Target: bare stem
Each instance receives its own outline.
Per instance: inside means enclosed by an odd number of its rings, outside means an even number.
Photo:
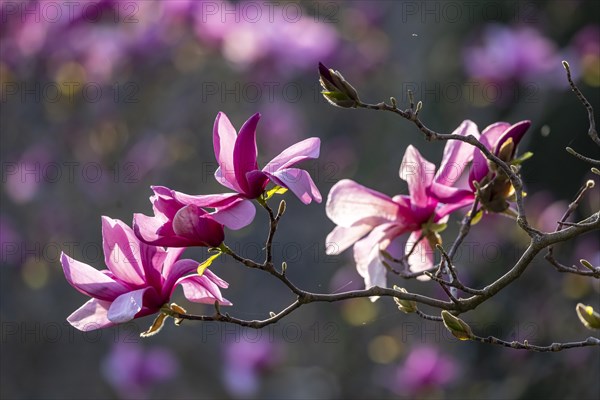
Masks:
[[[552,245],[548,247],[547,253],[544,258],[557,269],[557,271],[565,273],[571,273],[584,276],[590,276],[596,278],[600,278],[600,268],[593,271],[587,270],[582,270],[575,266],[568,266],[561,263],[554,257],[554,246]],[[577,208],[586,192],[594,186],[587,181],[579,190],[574,200],[569,205],[562,217],[560,221],[557,222],[557,226],[555,232],[560,232],[565,226],[569,226],[565,222],[569,217]],[[581,223],[573,225],[576,226],[581,226]]]
[[[573,81],[571,75],[569,64],[565,61],[563,61],[563,66],[565,69],[567,74],[567,78],[572,91],[575,93],[581,103],[583,104],[587,111],[588,115],[589,125],[588,134],[593,141],[600,147],[600,139],[597,132],[596,128],[593,108],[589,102]]]
[[[585,340],[576,342],[554,343],[547,346],[542,346],[529,344],[526,340],[522,342],[514,341],[505,341],[492,336],[484,337],[474,336],[470,339],[476,341],[483,343],[498,345],[514,349],[529,350],[539,352],[556,352],[572,348],[576,348],[594,346],[600,346],[600,339],[593,337],[589,337]]]

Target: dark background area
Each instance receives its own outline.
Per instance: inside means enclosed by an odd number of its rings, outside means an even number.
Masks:
[[[519,149],[535,153],[522,169],[528,192],[526,205],[533,226],[550,231],[585,180],[592,178],[589,167],[563,151],[566,145],[598,159],[598,150],[589,138],[586,111],[569,89],[560,60],[569,60],[578,85],[597,110],[600,101],[600,3],[593,1],[494,2],[386,1],[253,2],[181,1],[20,2],[2,0],[0,33],[1,133],[2,182],[0,224],[1,398],[493,398],[600,398],[600,352],[592,348],[540,354],[457,341],[441,325],[400,313],[390,299],[307,305],[274,326],[258,331],[207,323],[168,324],[159,335],[145,340],[138,337],[152,323],[152,316],[106,330],[82,333],[69,326],[65,318],[86,300],[65,281],[59,261],[60,251],[102,270],[100,216],[105,215],[130,223],[133,212],[151,213],[149,185],[162,185],[194,195],[226,192],[211,176],[216,168],[212,144],[212,127],[217,111],[225,111],[237,128],[255,111],[263,114],[258,130],[259,166],[288,146],[312,135],[322,139],[320,160],[305,164],[324,197],[335,182],[346,177],[391,196],[407,192],[397,173],[406,146],[413,143],[426,158],[439,165],[444,143],[427,143],[411,124],[390,113],[333,108],[319,94],[317,67],[319,61],[339,71],[358,89],[363,100],[374,103],[394,97],[405,107],[409,87],[424,104],[422,118],[432,129],[449,133],[465,119],[475,120],[481,130],[492,122],[529,119],[533,122]],[[578,301],[599,307],[599,282],[559,273],[539,256],[519,280],[464,318],[479,334],[546,345],[554,341],[581,340],[590,335],[573,311]],[[325,238],[334,225],[325,215],[325,203],[306,206],[286,193],[287,211],[274,242],[276,261],[287,260],[290,279],[306,290],[328,292],[363,288],[349,250],[338,256],[325,256]],[[465,282],[481,288],[507,271],[526,247],[526,238],[511,220],[490,216],[475,226],[456,262]],[[269,275],[243,268],[222,256],[211,268],[231,284],[223,294],[235,304],[227,311],[241,319],[262,319],[293,301],[290,293]],[[239,231],[226,231],[226,242],[243,256],[256,258],[267,235],[267,218],[259,210],[254,224]],[[569,265],[583,258],[600,265],[599,235],[590,234],[556,248],[559,259]],[[436,283],[396,282],[392,276],[388,284],[444,298]],[[600,207],[598,189],[593,190],[574,215],[582,218]],[[173,300],[196,313],[212,313],[211,307],[188,304],[179,290]],[[452,242],[462,213],[452,216],[443,241]],[[187,249],[186,257],[203,260],[205,249]]]

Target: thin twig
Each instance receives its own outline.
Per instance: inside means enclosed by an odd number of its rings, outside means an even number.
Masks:
[[[426,314],[421,311],[417,309],[416,311],[415,311],[418,316],[426,320],[434,321],[439,322],[443,321],[442,317]]]
[[[600,346],[600,339],[593,337],[589,337],[585,340],[576,342],[554,343],[547,346],[542,346],[529,344],[526,340],[522,342],[514,341],[505,341],[492,336],[484,337],[474,336],[470,339],[472,340],[488,344],[493,344],[515,349],[527,350],[539,352],[555,352],[571,348],[587,347],[592,346]]]
[[[564,226],[579,227],[583,226],[581,223],[571,224],[565,222],[569,217],[577,208],[586,192],[594,186],[593,181],[587,181],[578,191],[574,200],[569,205],[562,217],[557,223],[556,232],[563,230]],[[554,245],[548,246],[548,247],[545,259],[557,269],[557,271],[565,273],[571,273],[584,276],[589,276],[600,279],[600,271],[581,270],[575,266],[571,267],[561,263],[554,257]]]
[[[574,92],[580,101],[586,109],[588,114],[589,125],[588,134],[593,141],[600,147],[600,139],[597,132],[596,128],[593,108],[589,102],[583,94],[576,85],[572,79],[569,64],[565,61],[563,61],[563,66],[565,69],[567,74],[567,78],[572,91]]]
[[[566,151],[570,154],[583,161],[591,164],[596,166],[600,166],[600,160],[592,159],[594,158],[587,157],[579,153],[570,147],[566,147]]]

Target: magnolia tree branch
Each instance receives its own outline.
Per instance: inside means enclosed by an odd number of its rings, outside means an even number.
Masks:
[[[567,266],[558,262],[554,256],[554,245],[548,247],[548,251],[544,258],[549,262],[560,272],[571,273],[586,276],[591,276],[595,278],[600,278],[600,267],[593,267],[590,263],[585,260],[579,261],[589,270],[582,270],[575,266]],[[566,211],[559,222],[557,222],[557,227],[555,232],[561,231],[565,225],[565,222],[578,206],[583,197],[588,190],[594,187],[594,181],[589,180],[579,190],[574,201],[570,203]]]
[[[555,352],[567,349],[594,346],[600,346],[600,339],[593,337],[589,337],[585,340],[574,342],[556,343],[546,346],[532,345],[526,339],[522,342],[514,341],[505,341],[492,336],[484,337],[480,337],[475,335],[470,339],[482,343],[498,345],[514,349],[529,350],[539,352]]]
[[[600,268],[583,263],[590,271],[583,271],[578,268],[564,266],[556,261],[553,254],[555,244],[571,240],[589,232],[600,229],[600,210],[576,223],[566,223],[567,219],[575,209],[588,189],[594,186],[588,182],[580,190],[553,232],[545,233],[531,227],[526,218],[523,203],[523,185],[517,168],[503,161],[472,135],[466,136],[438,133],[425,126],[418,115],[422,107],[421,101],[415,106],[413,95],[409,93],[409,108],[403,111],[399,108],[395,99],[391,97],[391,106],[385,103],[371,104],[360,102],[355,94],[350,105],[345,106],[393,112],[410,121],[424,134],[427,140],[457,140],[468,143],[477,148],[508,177],[515,191],[517,210],[517,223],[529,236],[529,243],[517,262],[501,276],[481,289],[466,286],[459,278],[459,271],[454,264],[453,260],[476,218],[481,211],[480,202],[477,196],[470,210],[462,220],[458,234],[447,252],[441,245],[436,246],[442,257],[440,263],[436,266],[424,271],[410,272],[406,263],[408,257],[415,249],[416,243],[402,259],[396,259],[383,250],[381,255],[388,261],[403,264],[405,271],[397,271],[384,261],[386,268],[401,278],[408,279],[426,275],[439,284],[447,295],[448,301],[409,292],[395,286],[391,288],[374,287],[338,293],[313,293],[299,288],[286,276],[287,264],[283,262],[280,270],[275,268],[273,262],[272,245],[278,224],[285,211],[285,201],[280,202],[277,214],[267,204],[268,196],[257,200],[269,215],[269,229],[265,245],[265,257],[262,263],[242,257],[224,244],[218,249],[248,268],[261,270],[273,276],[289,288],[295,298],[289,305],[277,313],[271,311],[269,317],[261,320],[245,320],[221,313],[219,306],[215,304],[215,315],[196,315],[171,310],[166,312],[177,320],[190,320],[223,322],[258,329],[276,323],[306,304],[321,302],[336,302],[351,299],[377,296],[394,298],[400,310],[407,313],[413,312],[423,319],[441,322],[458,338],[513,348],[542,352],[558,351],[571,348],[594,346],[600,346],[600,339],[592,337],[576,342],[554,343],[547,346],[532,345],[527,342],[505,341],[495,337],[481,337],[473,334],[469,326],[457,316],[473,310],[519,278],[542,250],[547,249],[546,259],[562,272],[569,272],[596,278],[600,278]],[[592,107],[572,81],[568,65],[564,66],[572,89],[587,109],[590,123],[589,136],[600,145],[596,130]],[[428,314],[419,309],[419,305],[441,310],[441,316]],[[459,290],[471,296],[465,299],[457,295]],[[447,281],[443,275],[449,276]]]
[[[588,134],[593,141],[600,147],[600,139],[597,133],[593,108],[587,99],[579,89],[576,85],[572,79],[569,65],[566,61],[562,61],[563,65],[566,71],[568,81],[572,91],[575,93],[581,103],[583,104],[587,111],[588,115],[589,125]]]

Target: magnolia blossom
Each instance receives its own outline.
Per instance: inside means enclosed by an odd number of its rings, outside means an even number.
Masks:
[[[447,164],[447,171],[443,172],[443,179],[434,182],[431,189],[431,194],[438,200],[445,203],[450,203],[469,197],[474,198],[477,190],[475,185],[479,186],[479,200],[485,210],[495,212],[503,212],[509,208],[508,200],[515,193],[508,177],[504,173],[498,174],[497,167],[494,163],[490,163],[479,149],[463,142],[457,142],[458,151],[454,151],[454,157],[463,161],[473,159],[468,175],[468,187],[455,187],[456,182],[466,168],[466,164],[458,165],[454,160]],[[516,149],[531,123],[528,119],[512,125],[506,122],[497,122],[488,126],[479,134],[476,125],[470,121],[464,121],[455,133],[463,127],[468,126],[469,133],[479,140],[493,154],[506,163],[519,164],[522,160],[515,160]]]
[[[515,214],[514,210],[509,209],[509,203],[506,201],[514,196],[514,189],[507,175],[503,173],[498,173],[496,165],[488,162],[484,155],[479,149],[475,148],[473,162],[469,175],[469,183],[472,190],[476,190],[473,183],[478,181],[479,191],[479,198],[482,205],[486,210],[494,212],[511,212]],[[480,140],[492,153],[505,162],[513,164],[517,146],[531,124],[530,121],[525,120],[512,125],[505,122],[498,122],[487,127],[482,133]]]
[[[259,169],[257,162],[256,129],[261,114],[255,114],[246,121],[238,134],[226,115],[220,111],[215,121],[213,132],[213,141],[215,154],[219,167],[215,173],[216,180],[224,186],[236,192],[222,194],[194,196],[172,191],[175,199],[185,205],[191,205],[201,208],[218,208],[210,217],[232,229],[240,229],[252,222],[256,211],[254,206],[250,200],[261,196],[269,182],[291,190],[305,205],[314,201],[321,202],[321,195],[308,172],[292,166],[304,160],[318,158],[320,150],[320,140],[314,137],[304,140],[289,147],[274,158],[264,168]]]
[[[134,214],[133,225],[136,236],[143,242],[148,244],[172,247],[204,246],[209,247],[217,247],[224,241],[223,225],[214,218],[214,214],[210,214],[194,204],[186,205],[176,199],[173,191],[167,188],[159,186],[153,186],[154,195],[149,198],[153,205],[154,217],[150,217],[142,214]]]
[[[480,141],[495,155],[505,162],[509,162],[514,159],[516,148],[532,123],[528,120],[524,120],[512,125],[506,122],[497,122],[485,128],[481,134]],[[474,155],[472,167],[469,174],[469,184],[473,187],[472,181],[483,182],[484,178],[492,179],[494,171],[490,169],[487,159],[479,149],[475,148],[473,150]]]
[[[166,249],[145,244],[138,240],[131,229],[121,221],[102,217],[103,246],[107,270],[99,271],[88,265],[75,260],[62,253],[61,260],[65,276],[72,287],[92,298],[67,318],[68,322],[79,330],[88,331],[127,322],[133,319],[156,313],[169,301],[176,286],[181,284],[186,298],[192,302],[212,304],[216,301],[224,305],[231,305],[229,301],[223,298],[219,288],[227,288],[228,284],[207,269],[202,276],[195,274],[199,263],[191,259],[178,260],[184,249]]]
[[[398,195],[393,198],[363,186],[351,180],[343,180],[334,185],[329,194],[326,209],[328,217],[338,225],[327,237],[327,254],[338,254],[354,244],[354,256],[359,274],[364,278],[366,287],[379,286],[386,287],[386,269],[382,259],[381,251],[387,249],[393,240],[406,233],[410,233],[405,250],[411,271],[417,272],[433,267],[433,255],[432,246],[440,241],[436,231],[447,221],[448,214],[473,202],[473,196],[470,191],[455,189],[447,185],[454,182],[457,178],[447,172],[452,165],[464,166],[469,162],[473,154],[465,143],[457,141],[449,141],[446,146],[442,164],[434,176],[435,166],[427,160],[411,145],[406,150],[400,170],[400,177],[408,183],[409,195]],[[470,121],[466,121],[454,132],[461,135],[476,134],[476,126]],[[431,193],[434,189],[445,195],[448,200],[443,204]]]

